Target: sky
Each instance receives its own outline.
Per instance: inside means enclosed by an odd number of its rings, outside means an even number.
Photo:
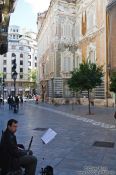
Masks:
[[[17,25],[21,27],[22,28],[27,28],[29,30],[33,30],[31,31],[37,32],[37,24],[36,26],[37,18],[37,14],[38,12],[42,12],[48,9],[50,2],[50,0],[18,0],[14,13],[11,14],[10,23],[10,25]]]

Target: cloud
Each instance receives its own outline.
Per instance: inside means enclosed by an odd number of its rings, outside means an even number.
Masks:
[[[30,4],[32,8],[35,13],[42,12],[48,9],[50,2],[50,0],[26,0],[24,1]]]

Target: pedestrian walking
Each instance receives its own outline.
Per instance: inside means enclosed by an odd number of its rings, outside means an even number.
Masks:
[[[13,109],[12,108],[12,100],[11,96],[9,96],[7,101],[9,106],[9,110]]]
[[[23,98],[24,97],[20,96],[20,103],[23,104]]]
[[[17,95],[15,98],[15,103],[17,111],[19,108],[19,99]]]

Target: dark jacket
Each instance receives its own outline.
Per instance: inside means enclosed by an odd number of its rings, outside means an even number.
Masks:
[[[7,131],[3,132],[0,145],[0,153],[1,165],[2,169],[4,169],[8,171],[14,171],[19,169],[20,168],[19,159],[22,156],[26,155],[27,152],[24,150],[19,149],[18,146],[16,138],[16,136],[7,129],[5,130]]]

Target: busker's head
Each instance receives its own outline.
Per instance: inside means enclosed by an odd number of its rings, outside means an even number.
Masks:
[[[14,119],[10,119],[7,123],[7,128],[11,133],[15,133],[17,130],[18,125],[18,121]]]

